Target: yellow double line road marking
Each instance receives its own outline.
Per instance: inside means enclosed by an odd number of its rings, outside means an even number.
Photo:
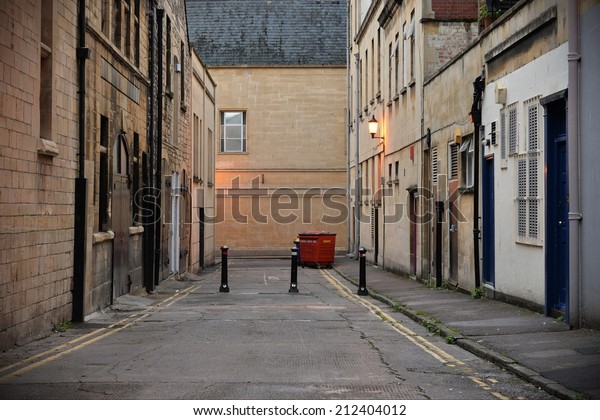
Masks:
[[[139,313],[133,314],[106,327],[100,328],[84,335],[45,351],[7,366],[0,368],[0,374],[4,372],[9,372],[0,377],[0,382],[3,382],[13,377],[20,376],[38,367],[42,366],[59,358],[74,352],[118,332],[130,327],[140,322],[162,308],[167,307],[198,289],[200,285],[190,287],[178,292],[155,305],[150,307]]]
[[[402,324],[389,315],[380,307],[366,299],[356,295],[345,285],[327,271],[321,269],[321,275],[339,291],[342,296],[367,308],[373,314],[379,317],[383,320],[395,331],[442,363],[450,367],[458,369],[467,376],[473,382],[499,399],[508,400],[506,396],[494,391],[484,382],[480,379],[474,376],[474,372],[461,361]]]

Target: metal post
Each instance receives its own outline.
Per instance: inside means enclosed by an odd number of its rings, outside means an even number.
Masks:
[[[437,215],[436,220],[436,278],[436,287],[441,287],[442,283],[442,227],[444,207],[444,201],[437,201],[436,204]]]
[[[297,264],[298,252],[298,248],[294,247],[295,248],[291,248],[291,282],[290,286],[289,293],[298,293],[299,291],[297,285]]]
[[[359,251],[359,286],[357,294],[361,296],[368,296],[368,291],[366,287],[366,254],[367,250],[363,247],[360,247],[358,251]]]
[[[227,246],[223,246],[220,248],[222,252],[221,273],[221,284],[219,292],[225,293],[229,293],[228,280],[228,274],[227,269],[228,261],[227,263],[228,252],[229,248]]]

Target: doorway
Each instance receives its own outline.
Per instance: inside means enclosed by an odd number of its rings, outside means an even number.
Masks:
[[[482,228],[483,232],[482,251],[483,262],[482,269],[482,279],[484,283],[494,287],[495,283],[495,228],[494,193],[494,160],[492,156],[482,162]]]
[[[568,264],[569,248],[568,213],[569,209],[568,200],[567,145],[566,105],[566,99],[562,98],[546,104],[546,157],[547,179],[546,226],[546,314],[555,317],[567,315],[568,293]]]
[[[129,166],[129,155],[124,134],[119,134],[114,142],[112,163],[113,169],[112,201],[111,205],[112,229],[114,233],[113,248],[113,268],[112,291],[112,300],[125,294],[129,293],[130,286],[129,281],[129,237],[130,215]]]

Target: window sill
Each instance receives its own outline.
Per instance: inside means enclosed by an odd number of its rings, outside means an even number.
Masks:
[[[365,106],[363,111],[366,115],[368,112],[368,106]]]
[[[186,104],[182,102],[180,105],[180,107],[181,111],[185,113],[186,111],[187,113],[187,106]]]
[[[415,86],[416,82],[415,79],[413,79],[408,83],[408,87],[410,88],[414,86]]]
[[[375,99],[371,99],[369,103],[370,103],[370,104],[372,107],[375,103]]]
[[[464,186],[458,188],[458,192],[462,194],[469,194],[474,193],[474,187],[464,187]]]
[[[221,155],[246,155],[249,153],[246,151],[235,152],[225,151],[219,151],[218,154]]]
[[[399,178],[398,180],[397,178],[393,180],[393,183],[396,185],[400,184],[399,183]]]
[[[59,156],[59,152],[58,145],[54,141],[40,138],[38,144],[38,154],[51,157]]]
[[[405,95],[405,94],[407,91],[407,87],[403,87],[401,91],[400,90],[400,95]]]
[[[129,227],[129,235],[131,236],[135,235],[139,235],[143,233],[144,231],[144,227],[142,226],[133,226]]]
[[[214,186],[213,182],[209,181],[208,183],[207,181],[207,185],[210,189],[211,188]]]
[[[165,94],[165,96],[172,100],[174,96],[173,92],[169,89]]]
[[[393,99],[396,103],[398,101],[400,96],[398,95],[400,94],[396,94]]]
[[[393,103],[393,101],[391,100],[389,100],[386,105],[388,106],[386,107],[391,107]]]
[[[196,183],[203,184],[203,180],[200,178],[196,176],[193,177],[193,182]]]
[[[543,247],[543,241],[539,239],[537,239],[519,238],[515,240],[515,243],[521,245],[539,247]]]
[[[93,233],[93,241],[92,239],[93,244],[97,244],[113,240],[115,236],[114,232],[109,230],[110,231],[103,232],[99,232]]]

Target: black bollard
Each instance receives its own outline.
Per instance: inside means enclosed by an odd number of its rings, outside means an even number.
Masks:
[[[219,291],[220,292],[229,294],[227,265],[228,265],[227,259],[228,255],[228,246],[223,246],[219,249],[221,249],[222,253],[221,272],[221,285]]]
[[[295,248],[291,248],[291,281],[290,286],[289,293],[298,293],[297,280],[297,270],[298,248],[294,247]]]
[[[368,291],[366,287],[366,254],[367,250],[363,247],[359,247],[359,286],[357,294],[361,296],[368,296]]]

